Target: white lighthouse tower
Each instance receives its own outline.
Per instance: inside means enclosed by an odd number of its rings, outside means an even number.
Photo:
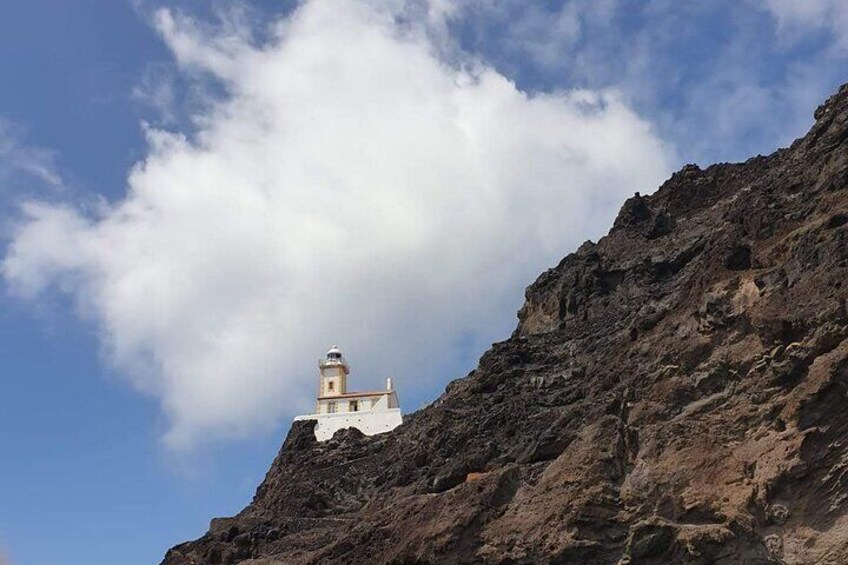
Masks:
[[[295,420],[317,420],[315,431],[316,438],[320,441],[330,439],[337,430],[352,427],[356,428],[366,435],[373,435],[390,431],[403,422],[396,391],[394,391],[391,378],[387,379],[385,390],[366,392],[347,392],[347,379],[350,372],[346,359],[339,348],[334,345],[328,350],[325,358],[319,361],[319,387],[315,414],[296,416]]]

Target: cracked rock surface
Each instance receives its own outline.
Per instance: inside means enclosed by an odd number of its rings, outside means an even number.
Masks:
[[[394,432],[368,438],[355,430],[343,430],[325,443],[316,443],[310,422],[296,422],[250,505],[235,517],[215,519],[204,537],[169,550],[163,565],[213,564],[423,563],[724,564],[848,564],[848,106],[848,84],[817,110],[812,130],[789,148],[744,163],[682,168],[651,196],[635,196],[625,203],[609,234],[596,244],[588,242],[529,286],[513,337],[492,347],[469,376],[453,381],[431,406],[410,415]]]

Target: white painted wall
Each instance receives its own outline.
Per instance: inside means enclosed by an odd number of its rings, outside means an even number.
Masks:
[[[353,397],[355,398],[346,397],[331,397],[323,398],[317,402],[316,414],[330,413],[328,407],[331,402],[336,402],[336,413],[350,412],[350,401],[356,401],[359,407],[358,411],[363,412],[375,409],[398,407],[397,405],[393,406],[385,400],[387,395],[376,396]]]
[[[353,427],[358,429],[364,434],[369,436],[391,431],[402,423],[402,415],[399,408],[378,410],[376,406],[374,411],[351,412],[331,414],[312,414],[295,417],[295,421],[308,420],[317,420],[315,434],[317,441],[324,441],[330,439],[337,430]]]

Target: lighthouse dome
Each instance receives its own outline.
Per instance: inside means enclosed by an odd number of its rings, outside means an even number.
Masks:
[[[340,349],[334,344],[327,352],[326,356],[328,360],[343,360],[343,355]]]
[[[342,352],[338,346],[334,345],[327,351],[325,358],[319,360],[318,366],[323,370],[327,368],[340,367],[346,375],[349,371],[347,362]]]

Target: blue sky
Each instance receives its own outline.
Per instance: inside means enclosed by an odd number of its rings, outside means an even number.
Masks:
[[[211,517],[235,513],[249,500],[285,436],[291,416],[311,410],[316,358],[337,340],[353,364],[353,381],[364,388],[394,375],[406,411],[433,401],[448,381],[466,374],[489,343],[509,336],[525,285],[581,242],[604,234],[622,199],[638,190],[648,193],[682,163],[738,160],[788,144],[811,124],[814,107],[846,80],[848,8],[838,0],[674,2],[670,0],[472,1],[252,2],[171,2],[12,0],[0,7],[0,217],[3,251],[0,326],[3,393],[0,397],[0,559],[15,565],[70,564],[157,563],[168,546],[203,533]]]

